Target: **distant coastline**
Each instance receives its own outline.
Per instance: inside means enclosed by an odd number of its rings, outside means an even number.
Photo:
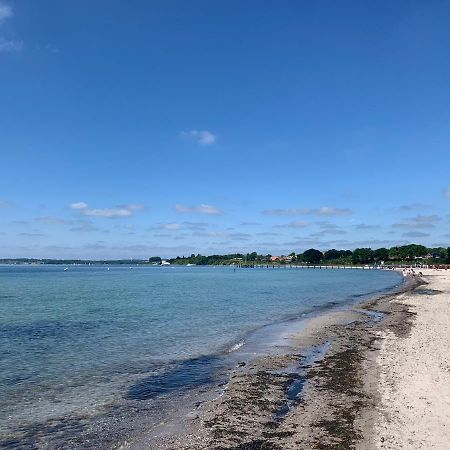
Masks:
[[[192,254],[188,256],[178,256],[174,258],[163,258],[159,256],[153,256],[146,259],[141,258],[111,259],[80,259],[32,258],[0,258],[0,264],[26,264],[35,265],[44,264],[69,265],[164,265],[168,263],[172,265],[259,265],[263,264],[278,265],[321,265],[346,266],[366,264],[373,265],[435,265],[450,264],[450,248],[439,247],[431,248],[418,244],[410,244],[402,246],[396,246],[389,248],[356,248],[352,250],[341,250],[331,249],[324,251],[312,248],[300,253],[292,252],[288,255],[273,255],[269,254],[263,255],[256,252],[227,254],[221,255],[217,254],[206,256],[199,254]]]

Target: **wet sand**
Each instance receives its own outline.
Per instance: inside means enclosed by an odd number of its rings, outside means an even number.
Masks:
[[[246,363],[237,364],[223,390],[210,393],[190,393],[190,404],[181,401],[177,414],[177,427],[167,432],[170,418],[162,419],[158,433],[154,430],[120,446],[125,449],[195,449],[237,450],[268,449],[347,449],[446,448],[449,437],[446,424],[450,423],[448,337],[450,273],[423,271],[425,276],[403,287],[403,292],[364,302],[347,310],[337,310],[312,318],[301,332],[291,334],[274,354],[259,357]]]

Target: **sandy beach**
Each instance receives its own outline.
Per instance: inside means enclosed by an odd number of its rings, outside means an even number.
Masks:
[[[219,450],[284,449],[407,449],[425,448],[448,449],[450,440],[450,363],[448,339],[450,328],[449,304],[450,272],[423,270],[424,278],[411,280],[402,287],[402,291],[364,302],[346,310],[337,310],[312,318],[301,332],[286,337],[286,342],[272,355],[257,358],[250,363],[237,365],[223,391],[215,393],[215,398],[203,399],[193,409],[184,411],[179,426],[170,433],[150,433],[123,445],[123,449],[215,449]],[[160,429],[165,429],[169,422],[161,421]],[[191,402],[196,395],[190,392]]]
[[[425,280],[429,283],[415,291],[415,295],[410,293],[400,296],[394,301],[406,305],[415,316],[410,332],[407,337],[399,337],[387,329],[380,333],[381,345],[377,361],[380,372],[379,387],[380,401],[377,407],[377,420],[375,428],[375,449],[450,449],[450,346],[449,342],[450,332],[450,271],[424,270]]]

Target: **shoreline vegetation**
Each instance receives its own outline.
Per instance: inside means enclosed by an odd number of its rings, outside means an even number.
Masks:
[[[7,264],[12,265],[23,264],[36,265],[40,264],[55,265],[157,265],[165,264],[176,265],[237,265],[245,267],[255,265],[292,265],[347,266],[366,264],[375,266],[434,265],[450,264],[450,247],[446,248],[442,247],[431,248],[417,244],[402,245],[389,248],[379,248],[374,250],[370,248],[356,248],[352,250],[341,250],[331,249],[323,251],[312,248],[300,253],[292,252],[288,255],[275,256],[270,254],[262,255],[255,252],[245,254],[241,253],[205,256],[201,254],[164,259],[159,256],[155,256],[144,259],[93,260],[87,259],[68,259],[6,258],[0,259],[0,264]]]

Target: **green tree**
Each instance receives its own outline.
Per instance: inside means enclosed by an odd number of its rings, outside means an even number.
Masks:
[[[162,259],[158,256],[153,256],[155,257],[150,257],[148,261],[150,262],[148,263],[161,263]]]
[[[334,249],[330,249],[324,253],[324,259],[327,260],[335,260],[340,258],[342,253],[342,251],[339,251]]]
[[[399,260],[401,259],[399,249],[399,247],[395,246],[396,247],[391,247],[389,250],[389,259],[394,260]]]
[[[257,252],[251,252],[253,253],[248,253],[246,256],[247,261],[254,261],[256,260],[258,255],[257,256]]]
[[[372,249],[370,248],[356,248],[353,252],[352,259],[353,263],[358,264],[365,264],[370,262],[373,261],[374,257],[374,253]]]
[[[307,250],[301,255],[303,261],[312,264],[317,264],[321,261],[323,257],[323,253],[321,251],[312,248]]]
[[[413,259],[416,257],[420,257],[425,255],[428,253],[428,249],[424,246],[422,245],[412,244],[411,244],[403,246],[397,248],[399,253],[400,259],[404,260],[407,259]]]
[[[376,249],[373,253],[373,256],[376,262],[377,261],[385,261],[389,259],[389,250],[386,248],[378,248],[380,249]]]

